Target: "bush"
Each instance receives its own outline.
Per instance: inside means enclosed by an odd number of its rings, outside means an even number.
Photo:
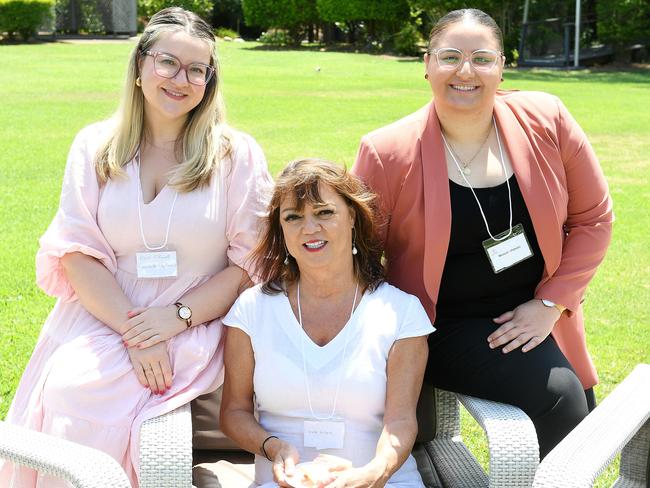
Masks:
[[[212,15],[213,3],[211,0],[137,0],[138,10],[138,16],[142,16],[148,19],[160,10],[167,7],[178,6],[195,13],[210,23]]]
[[[421,34],[415,25],[408,23],[395,35],[394,41],[394,45],[397,52],[402,55],[413,56],[419,55],[421,51],[421,45],[424,41]]]
[[[273,46],[284,46],[293,44],[293,39],[289,32],[283,29],[271,29],[267,31],[262,33],[258,40],[260,42]]]
[[[54,2],[53,0],[0,0],[0,32],[6,32],[10,38],[14,38],[17,33],[23,40],[27,40],[38,32],[39,28],[51,19]]]
[[[219,27],[215,29],[215,35],[218,37],[222,38],[229,37],[233,39],[238,38],[240,37],[239,33],[229,28],[225,27]]]

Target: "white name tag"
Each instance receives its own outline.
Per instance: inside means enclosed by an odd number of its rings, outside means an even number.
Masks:
[[[319,450],[324,449],[342,449],[344,444],[345,426],[343,421],[322,420],[316,421],[306,421],[304,423],[304,447],[313,447]]]
[[[177,260],[175,251],[163,251],[161,252],[140,252],[136,253],[137,274],[138,278],[164,278],[177,276]]]
[[[518,224],[512,228],[512,235],[508,238],[501,241],[497,241],[491,238],[483,241],[483,246],[486,251],[489,260],[495,273],[498,273],[532,256],[533,254],[524,232],[522,224]],[[496,236],[498,238],[507,234],[507,231]]]

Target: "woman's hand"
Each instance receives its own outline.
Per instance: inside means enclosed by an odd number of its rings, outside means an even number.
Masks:
[[[138,379],[143,386],[150,388],[153,393],[158,394],[164,394],[172,385],[172,373],[169,355],[167,351],[166,343],[163,342],[145,349],[131,348],[126,348]]]
[[[382,478],[385,470],[373,461],[359,468],[353,468],[348,460],[347,464],[330,464],[329,469],[333,475],[334,479],[323,486],[330,488],[380,488],[385,486],[386,480]],[[318,457],[314,462],[318,462]]]
[[[488,336],[489,348],[496,348],[504,345],[503,352],[508,353],[522,346],[522,351],[527,352],[539,345],[547,338],[561,314],[556,307],[546,307],[539,299],[534,299],[520,305],[513,310],[507,312],[492,320],[501,326]]]
[[[126,331],[122,336],[122,338],[128,348],[138,347],[142,349],[150,347],[173,337],[187,329],[186,323],[178,318],[176,305],[165,307],[152,307],[148,308],[140,307],[132,309],[128,314],[129,319],[126,326]]]
[[[272,461],[272,469],[275,482],[281,487],[292,487],[287,478],[293,477],[296,473],[295,465],[300,461],[300,456],[297,450],[293,445],[279,439],[275,438],[266,443],[266,451]]]

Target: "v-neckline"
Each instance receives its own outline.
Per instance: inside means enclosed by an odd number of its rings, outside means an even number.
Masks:
[[[346,329],[351,328],[356,320],[358,312],[365,302],[366,292],[362,292],[361,296],[353,312],[339,332],[325,344],[321,346],[314,341],[304,329],[301,325],[293,310],[288,294],[282,294],[286,312],[290,318],[292,328],[295,328],[300,336],[298,340],[306,339],[307,347],[319,351],[329,350],[333,348],[333,344],[341,342]]]
[[[139,195],[140,202],[146,207],[153,205],[159,198],[168,188],[169,184],[167,183],[155,194],[154,198],[147,202],[144,201],[144,192],[142,187],[141,172],[140,173],[141,167],[139,160],[139,154],[134,159],[134,167],[136,175],[137,188]]]

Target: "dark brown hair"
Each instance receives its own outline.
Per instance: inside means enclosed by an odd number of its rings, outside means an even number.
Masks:
[[[470,21],[486,27],[490,29],[499,46],[499,49],[502,53],[504,49],[502,31],[492,17],[486,13],[478,9],[469,8],[471,9],[462,9],[451,11],[437,21],[433,27],[430,34],[428,43],[427,52],[431,53],[434,44],[437,40],[448,27],[453,24],[465,21]]]
[[[354,214],[354,236],[357,253],[354,257],[354,273],[361,285],[372,291],[384,280],[384,269],[381,262],[382,252],[378,237],[378,216],[375,205],[376,196],[355,176],[347,172],[345,168],[329,161],[311,158],[293,161],[286,166],[276,179],[274,191],[268,207],[268,214],[266,218],[266,229],[259,244],[250,257],[257,271],[257,275],[264,283],[262,290],[268,294],[275,294],[285,290],[288,285],[296,281],[300,275],[300,271],[294,258],[290,256],[288,264],[284,264],[286,253],[286,246],[280,219],[280,206],[287,197],[295,197],[297,210],[301,211],[306,203],[323,203],[319,190],[319,184],[327,185],[342,197]]]

